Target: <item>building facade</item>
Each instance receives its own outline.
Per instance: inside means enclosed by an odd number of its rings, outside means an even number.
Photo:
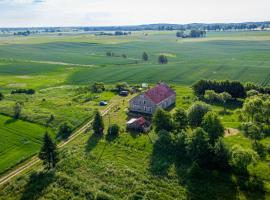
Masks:
[[[167,84],[163,83],[158,83],[155,87],[150,89],[145,92],[138,95],[129,101],[129,110],[133,112],[136,112],[148,114],[153,114],[157,108],[161,108],[166,109],[170,107],[175,104],[176,96],[176,95],[175,91],[170,88]]]

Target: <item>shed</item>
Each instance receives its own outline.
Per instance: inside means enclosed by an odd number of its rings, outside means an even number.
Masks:
[[[150,123],[145,120],[144,117],[139,117],[141,118],[133,118],[129,120],[126,124],[127,125],[127,129],[135,130],[138,131],[142,132],[146,132],[148,131],[150,127]]]

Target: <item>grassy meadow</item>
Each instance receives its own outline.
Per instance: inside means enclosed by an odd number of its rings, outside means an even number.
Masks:
[[[199,79],[229,79],[266,85],[270,85],[270,32],[209,32],[207,38],[191,39],[176,39],[174,31],[147,31],[143,32],[135,32],[127,36],[96,36],[92,34],[52,34],[24,37],[0,37],[0,92],[6,96],[0,103],[0,135],[0,174],[38,152],[49,119],[52,114],[55,119],[48,125],[52,135],[56,135],[59,125],[64,122],[68,122],[75,128],[92,117],[94,110],[100,108],[98,104],[100,100],[122,102],[113,92],[107,91],[100,94],[94,94],[88,89],[91,84],[97,81],[106,83],[106,87],[111,88],[118,82],[127,82],[132,85],[146,82],[152,85],[161,80],[170,83],[177,92],[176,106],[187,109],[196,99],[190,86]],[[246,191],[239,187],[238,179],[234,175],[216,171],[203,171],[198,178],[190,177],[188,173],[189,165],[185,163],[178,165],[160,152],[156,153],[152,143],[157,137],[152,131],[149,135],[137,135],[127,134],[124,129],[126,120],[127,102],[110,113],[112,121],[121,125],[121,137],[109,142],[104,138],[97,138],[90,132],[81,136],[60,151],[61,160],[55,172],[43,172],[41,166],[36,166],[29,172],[0,187],[0,199],[91,199],[96,195],[100,199],[235,199],[270,199],[270,170],[267,163],[269,158],[255,167],[248,168],[251,174],[263,180],[265,191]],[[221,114],[223,109],[220,105],[211,105],[212,109],[218,113],[225,127],[230,128],[238,128],[240,124],[236,107],[228,107],[228,114]],[[247,148],[251,148],[251,142],[241,134],[224,138],[227,145],[239,144]],[[22,111],[20,120],[12,120],[13,108],[16,102],[22,103]],[[17,94],[9,94],[12,90],[21,88],[35,89],[35,95]],[[160,54],[167,55],[169,63],[165,65],[159,65],[156,60]],[[141,56],[144,51],[149,55],[149,61],[143,63]],[[263,142],[269,146],[270,141],[267,137]],[[114,56],[106,56],[106,52],[113,52]],[[108,115],[105,122],[108,127]]]
[[[19,120],[15,120],[12,118],[6,116],[0,115],[0,174],[19,163],[33,155],[38,152],[40,148],[42,143],[42,139],[43,135],[46,130],[45,128],[39,125]]]
[[[265,191],[260,191],[256,190],[252,191],[246,190],[240,187],[241,178],[229,173],[220,171],[212,171],[204,170],[195,177],[189,175],[190,164],[183,161],[181,165],[169,156],[157,150],[153,143],[157,138],[156,134],[152,132],[140,135],[127,133],[124,128],[125,126],[127,105],[120,105],[119,109],[117,107],[110,112],[111,123],[118,123],[122,129],[119,137],[112,140],[105,137],[101,138],[93,135],[91,131],[78,138],[60,151],[60,162],[57,167],[56,171],[52,171],[46,172],[42,170],[42,166],[36,166],[35,169],[21,176],[0,188],[0,198],[7,199],[108,199],[166,199],[170,200],[179,199],[220,199],[224,200],[253,199],[270,199],[269,192],[270,192],[269,181],[270,170],[266,162],[262,162],[254,167],[250,166],[249,171],[252,175],[258,177],[265,182]],[[237,135],[223,138],[228,146],[237,143],[247,148],[251,147],[250,141],[241,135]],[[109,121],[108,115],[103,118],[107,129]],[[189,105],[178,98],[178,105],[181,106],[181,103]],[[270,144],[270,140],[267,139],[263,142]]]

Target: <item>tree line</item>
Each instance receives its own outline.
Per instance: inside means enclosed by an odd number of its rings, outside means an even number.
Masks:
[[[246,90],[244,86],[241,82],[237,81],[221,80],[222,81],[212,80],[201,80],[192,85],[194,92],[197,96],[203,96],[207,90],[211,90],[217,93],[221,93],[225,92],[231,95],[231,97],[235,99],[240,98],[245,98],[246,96]]]
[[[181,38],[194,38],[205,37],[206,35],[206,31],[202,30],[192,30],[188,33],[183,32],[185,31],[179,31],[176,33],[176,37]]]

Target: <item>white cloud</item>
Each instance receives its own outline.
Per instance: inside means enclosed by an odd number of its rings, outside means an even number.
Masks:
[[[158,23],[179,23],[202,22],[227,22],[254,21],[269,20],[269,10],[270,4],[269,0],[239,0],[194,0],[192,1],[182,0],[105,0],[19,0],[0,0],[0,26],[59,26],[82,25],[124,25],[135,24]]]

